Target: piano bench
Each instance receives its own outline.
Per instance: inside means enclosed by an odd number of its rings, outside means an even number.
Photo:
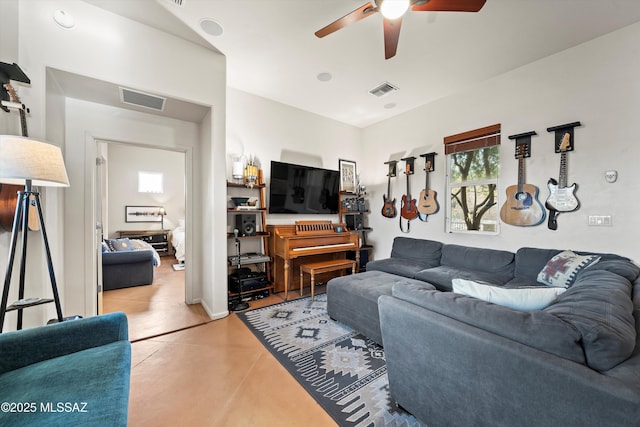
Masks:
[[[311,299],[314,300],[315,274],[323,273],[342,270],[350,268],[354,275],[356,272],[356,263],[354,260],[342,259],[337,260],[331,260],[305,264],[300,265],[300,295],[303,296],[304,273],[310,274],[310,279]]]

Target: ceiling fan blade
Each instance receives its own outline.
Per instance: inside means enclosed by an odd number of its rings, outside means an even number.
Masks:
[[[487,0],[429,0],[423,3],[419,0],[412,7],[412,11],[446,11],[469,12],[478,12],[483,7]]]
[[[358,21],[373,14],[379,10],[371,3],[371,1],[330,24],[315,32],[315,35],[319,38],[324,37],[348,25]]]
[[[399,18],[392,20],[384,18],[384,33],[385,55],[385,59],[389,59],[396,55],[396,52],[398,44],[400,31],[402,22],[402,18]]]

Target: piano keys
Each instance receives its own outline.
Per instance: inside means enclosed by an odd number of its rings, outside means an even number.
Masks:
[[[294,224],[280,225],[268,225],[269,239],[269,254],[273,257],[272,274],[274,285],[274,292],[285,291],[285,300],[288,300],[288,291],[291,286],[299,287],[299,269],[301,264],[334,259],[345,259],[348,251],[355,251],[357,270],[359,266],[359,237],[357,233],[348,232],[343,224],[334,224],[328,221],[298,221]],[[341,226],[341,233],[335,230]]]

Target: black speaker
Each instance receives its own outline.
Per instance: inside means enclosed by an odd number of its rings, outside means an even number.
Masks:
[[[236,227],[239,231],[240,236],[256,236],[256,214],[237,214],[236,217]]]

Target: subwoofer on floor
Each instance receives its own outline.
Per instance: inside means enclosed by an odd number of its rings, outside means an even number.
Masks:
[[[239,231],[240,236],[256,236],[256,214],[237,214],[236,217],[236,227]]]

